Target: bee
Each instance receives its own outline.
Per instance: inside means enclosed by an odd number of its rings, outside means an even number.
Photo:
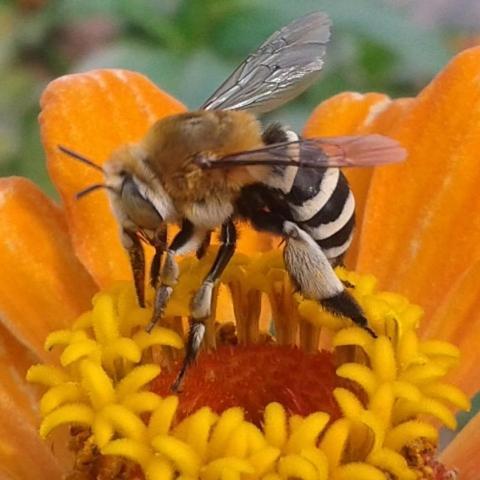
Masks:
[[[272,35],[240,65],[198,110],[166,117],[156,122],[138,144],[122,146],[101,167],[65,147],[58,147],[65,153],[103,171],[105,182],[91,186],[79,193],[79,198],[99,188],[106,188],[114,214],[119,224],[122,243],[129,255],[139,305],[144,306],[145,263],[142,242],[155,247],[149,281],[156,288],[152,319],[146,330],[151,330],[162,316],[179,276],[176,256],[194,252],[201,258],[208,247],[211,233],[220,228],[220,247],[209,271],[191,301],[191,322],[183,365],[172,388],[178,390],[188,367],[196,357],[205,333],[205,320],[211,313],[213,289],[235,251],[237,237],[236,220],[246,220],[255,229],[275,234],[285,239],[284,263],[294,285],[305,298],[316,300],[331,313],[348,318],[374,335],[361,308],[335,274],[334,267],[340,263],[352,240],[355,217],[355,200],[340,167],[379,165],[402,160],[406,153],[397,142],[381,135],[351,136],[324,138],[303,138],[285,126],[275,123],[264,128],[257,117],[274,109],[292,99],[317,80],[330,36],[330,19],[323,13],[315,12],[295,20]],[[180,230],[167,247],[167,224],[180,224]]]

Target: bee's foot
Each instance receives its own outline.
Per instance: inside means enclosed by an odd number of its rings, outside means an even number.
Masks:
[[[182,385],[189,367],[193,364],[196,359],[204,338],[206,327],[202,320],[193,320],[189,332],[186,347],[186,351],[181,368],[174,382],[171,387],[172,392],[176,393],[181,391]]]
[[[152,318],[148,324],[145,328],[145,330],[147,333],[151,333],[153,329],[156,325],[159,319],[160,318]]]
[[[144,329],[150,334],[157,323],[162,317],[167,304],[172,294],[173,290],[172,286],[165,285],[161,285],[156,292],[155,300],[154,305],[154,311],[151,319],[149,323]]]
[[[378,338],[378,337],[375,331],[368,326],[366,325],[362,327],[375,339]]]
[[[182,392],[183,382],[185,374],[185,371],[182,367],[182,369],[177,376],[174,382],[171,386],[170,389],[173,394],[177,394]]]

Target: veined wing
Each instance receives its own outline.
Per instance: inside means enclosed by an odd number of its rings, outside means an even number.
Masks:
[[[205,110],[220,109],[224,110],[241,109],[247,109],[257,114],[271,111],[292,99],[302,92],[316,80],[322,67],[327,43],[329,39],[331,22],[326,14],[319,12],[314,12],[292,22],[270,36],[254,53],[250,54],[200,108]]]
[[[261,165],[274,166],[286,166],[293,165],[314,168],[341,167],[366,167],[399,162],[405,159],[406,151],[397,141],[388,137],[376,134],[372,135],[329,137],[301,139],[294,141],[272,144],[258,149],[230,154],[220,158],[211,158],[200,155],[196,160],[197,164],[205,169],[230,168],[228,167]]]

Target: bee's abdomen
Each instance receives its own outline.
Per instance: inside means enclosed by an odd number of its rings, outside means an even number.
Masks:
[[[355,221],[355,201],[346,178],[338,168],[318,168],[314,169],[302,166],[297,167],[277,168],[270,180],[272,186],[277,187],[281,186],[293,220],[298,226],[309,233],[322,249],[333,265],[339,263],[351,244]],[[296,134],[291,131],[283,130],[283,135],[291,140]],[[279,137],[283,127],[276,125],[276,135]]]
[[[314,238],[329,259],[334,263],[344,255],[350,245],[355,222],[355,201],[346,179],[342,172],[335,168],[328,168],[323,171],[321,178],[313,174],[312,169],[300,166],[291,191],[286,198],[294,196],[294,201],[289,200],[293,218],[297,224]],[[299,206],[298,201],[300,190],[304,196],[303,201]],[[312,195],[308,195],[308,192],[316,192]]]

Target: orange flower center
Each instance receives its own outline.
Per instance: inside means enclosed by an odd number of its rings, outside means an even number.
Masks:
[[[200,354],[199,359],[189,370],[180,395],[180,404],[177,412],[179,420],[193,413],[201,407],[208,406],[218,414],[231,407],[240,406],[244,407],[246,419],[260,425],[266,405],[275,401],[281,403],[289,413],[304,416],[317,411],[327,412],[333,420],[341,415],[332,393],[340,383],[340,379],[336,376],[332,353],[323,351],[312,353],[307,353],[297,347],[271,344],[263,345],[231,346],[223,346],[214,351]],[[164,372],[152,383],[151,390],[162,396],[170,395],[170,388],[180,365],[177,361],[170,373]]]

